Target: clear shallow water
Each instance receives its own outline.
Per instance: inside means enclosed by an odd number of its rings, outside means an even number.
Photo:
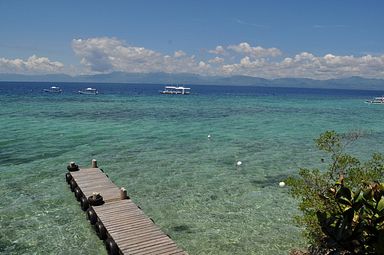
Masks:
[[[159,95],[162,85],[91,84],[102,92],[97,96],[87,96],[71,93],[90,84],[58,84],[66,91],[61,95],[43,94],[41,90],[52,85],[41,83],[0,83],[0,226],[0,252],[7,254],[106,254],[105,249],[94,233],[64,180],[67,162],[74,161],[83,166],[89,165],[92,158],[98,159],[99,164],[116,184],[125,187],[133,200],[167,233],[182,247],[191,254],[285,254],[293,247],[306,246],[299,230],[292,222],[292,217],[297,214],[295,201],[289,197],[286,188],[278,188],[278,182],[302,167],[323,167],[320,162],[321,155],[315,149],[313,139],[326,130],[346,131],[360,130],[367,134],[357,142],[353,152],[364,158],[375,151],[384,152],[379,142],[384,136],[384,106],[364,104],[364,100],[383,93],[372,91],[359,91],[207,86],[193,86],[193,96],[173,96]],[[239,159],[244,163],[241,167],[234,166]]]

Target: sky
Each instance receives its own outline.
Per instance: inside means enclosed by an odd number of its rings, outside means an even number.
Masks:
[[[152,72],[187,73],[224,76],[237,75],[245,75],[272,79],[286,77],[325,79],[358,76],[369,78],[384,78],[384,0],[246,0],[134,0],[118,1],[84,0],[80,1],[68,0],[57,1],[47,0],[0,0],[0,73],[37,74],[52,74],[63,73],[71,75],[108,73],[116,71],[145,73]]]

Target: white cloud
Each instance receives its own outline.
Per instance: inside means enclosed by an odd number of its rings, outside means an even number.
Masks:
[[[225,62],[224,61],[224,59],[219,57],[214,57],[216,58],[210,59],[208,61],[209,63],[213,63],[217,64]]]
[[[213,50],[209,50],[208,52],[212,54],[222,55],[225,54],[225,50],[223,46],[220,45],[218,46]]]
[[[85,65],[91,71],[99,72],[122,71],[140,72],[151,71],[157,71],[158,67],[158,63],[162,57],[160,53],[140,47],[127,46],[121,41],[115,38],[101,37],[103,38],[77,39],[72,40],[72,47],[76,55],[81,58],[81,63]]]
[[[329,53],[322,56],[318,56],[310,52],[303,52],[290,56],[283,54],[281,50],[276,48],[267,48],[259,46],[253,46],[246,42],[242,42],[236,45],[218,45],[213,50],[201,51],[196,55],[188,55],[184,50],[178,50],[171,54],[166,54],[142,47],[132,46],[117,38],[101,37],[102,38],[73,39],[72,44],[73,51],[80,59],[81,67],[70,65],[65,67],[63,63],[57,61],[53,61],[46,57],[33,55],[26,59],[15,58],[11,59],[0,57],[0,73],[38,74],[61,73],[65,72],[74,75],[78,74],[105,73],[114,71],[135,72],[143,72],[193,73],[204,75],[246,75],[267,78],[292,77],[303,77],[319,79],[325,79],[355,76],[374,78],[384,78],[384,55],[342,56],[333,53]]]
[[[207,67],[203,68],[201,62],[195,59],[195,56],[188,56],[184,51],[180,50],[176,51],[172,56],[163,54],[146,48],[126,45],[128,44],[115,38],[101,37],[103,38],[78,39],[72,40],[72,47],[76,55],[81,58],[81,63],[91,72],[100,72],[104,73],[113,71],[136,72],[156,72],[160,71],[167,72],[180,72],[201,73],[208,68]]]
[[[45,57],[38,57],[35,55],[31,55],[27,60],[19,59],[12,59],[0,58],[0,73],[8,73],[31,74],[42,74],[57,73],[63,71],[64,65],[60,62],[55,61],[51,61]]]
[[[175,58],[182,57],[186,56],[186,53],[184,51],[180,50],[179,50],[175,52],[174,55]]]
[[[327,54],[323,56],[316,56],[307,52],[303,52],[292,57],[287,57],[279,61],[269,61],[263,58],[252,60],[247,56],[241,59],[238,63],[228,64],[221,67],[222,73],[229,75],[237,74],[255,76],[267,78],[292,77],[302,77],[320,79],[340,78],[342,77],[359,76],[375,78],[384,78],[384,56],[376,56],[376,57],[369,55],[359,57],[349,56],[336,56],[331,54]]]
[[[368,55],[359,57],[349,56],[338,56],[331,54],[327,54],[323,56],[316,56],[307,52],[298,54],[292,58],[286,58],[279,63],[276,63],[276,69],[279,70],[279,77],[305,77],[323,79],[344,77],[353,76],[358,76],[382,78],[384,77],[384,56],[379,56],[375,57]]]
[[[257,59],[253,61],[252,61],[250,57],[246,56],[247,57],[242,58],[239,63],[224,65],[222,66],[222,70],[225,74],[230,75],[240,75],[257,76],[262,77],[260,70],[264,69],[269,67],[268,64],[265,59]]]
[[[181,50],[175,51],[171,56],[146,48],[128,45],[124,42],[115,38],[103,37],[99,38],[81,39],[73,40],[72,45],[74,51],[89,72],[109,72],[114,71],[137,72],[150,72],[159,71],[173,73],[185,72],[206,75],[247,75],[267,78],[290,77],[305,77],[319,79],[325,79],[352,76],[356,75],[366,77],[384,78],[384,56],[375,56],[369,55],[357,57],[353,56],[338,56],[334,54],[327,54],[321,57],[309,52],[302,52],[292,56],[283,56],[282,50],[275,48],[266,48],[259,46],[253,46],[246,42],[225,46],[219,45],[213,50],[209,50],[207,56],[201,53],[197,56],[187,54]],[[211,54],[221,55],[210,59]]]
[[[282,54],[280,50],[276,48],[264,48],[259,46],[255,47],[253,47],[249,44],[247,42],[243,42],[236,45],[231,45],[227,47],[229,49],[242,54],[251,56],[255,58],[266,57],[270,56],[271,57],[276,57]]]
[[[198,65],[199,69],[203,69],[204,70],[205,69],[209,69],[210,67],[211,66],[203,61],[200,61]]]

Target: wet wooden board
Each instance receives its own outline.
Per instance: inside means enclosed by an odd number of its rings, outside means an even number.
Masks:
[[[105,202],[120,200],[120,189],[107,177],[105,173],[98,168],[81,168],[79,171],[71,172],[73,178],[84,195],[86,197],[92,196],[93,192],[97,192],[101,194]]]
[[[115,241],[123,254],[187,254],[177,247],[175,243],[156,226],[151,219],[146,216],[131,200],[127,199],[107,203],[102,206],[94,206],[93,208],[98,218],[104,225],[107,230],[107,235]]]

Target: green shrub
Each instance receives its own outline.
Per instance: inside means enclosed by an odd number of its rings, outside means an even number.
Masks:
[[[344,135],[328,130],[315,140],[317,147],[330,155],[330,163],[326,169],[300,169],[298,177],[289,177],[286,181],[289,186],[291,195],[299,200],[299,208],[303,213],[296,218],[296,222],[305,228],[305,234],[308,238],[313,250],[329,250],[357,254],[384,254],[384,185],[383,181],[384,167],[384,157],[380,154],[374,154],[371,159],[366,162],[360,162],[357,158],[345,153],[345,147],[358,138],[361,134],[355,133]]]

